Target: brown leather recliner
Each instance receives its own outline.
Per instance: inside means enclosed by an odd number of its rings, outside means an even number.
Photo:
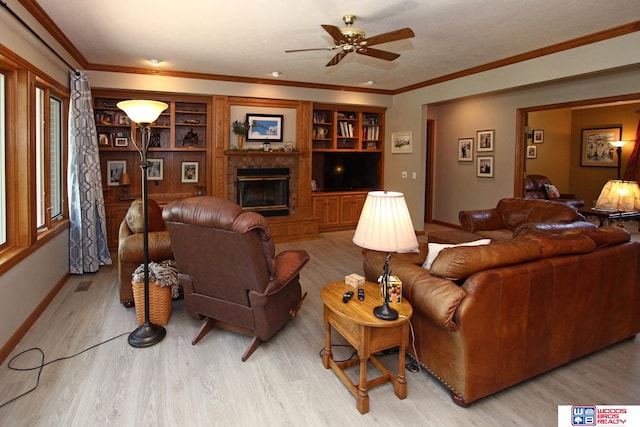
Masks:
[[[184,292],[185,308],[194,319],[208,318],[191,342],[195,344],[215,326],[220,327],[254,337],[242,357],[246,361],[261,343],[270,339],[294,317],[304,298],[299,281],[299,272],[309,259],[307,252],[302,250],[288,250],[275,255],[275,246],[270,233],[267,220],[260,214],[244,211],[236,203],[221,198],[205,196],[188,198],[172,202],[165,207],[163,216],[168,228],[179,273],[179,280]]]
[[[584,200],[580,199],[575,194],[560,193],[558,198],[550,199],[545,188],[545,184],[551,185],[552,184],[548,176],[531,174],[525,177],[525,193],[523,197],[533,199],[543,199],[556,201],[565,203],[570,205],[577,209],[584,206]]]
[[[118,261],[120,302],[127,308],[134,307],[134,300],[131,282],[132,275],[136,268],[144,262],[143,239],[142,200],[134,200],[120,225],[119,232]],[[158,262],[174,258],[169,235],[162,217],[162,210],[154,199],[148,199],[148,247],[149,261]]]

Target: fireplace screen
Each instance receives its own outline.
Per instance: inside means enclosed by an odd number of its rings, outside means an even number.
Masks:
[[[267,216],[289,215],[289,181],[290,177],[288,168],[249,168],[247,169],[238,169],[236,178],[237,188],[237,202],[244,210],[257,212]]]

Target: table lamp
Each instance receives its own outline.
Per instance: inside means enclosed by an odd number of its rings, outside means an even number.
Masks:
[[[149,284],[148,221],[147,172],[149,165],[147,157],[151,134],[150,126],[169,105],[164,102],[147,100],[130,100],[117,102],[117,107],[124,111],[132,122],[136,123],[141,128],[141,141],[140,146],[131,135],[133,142],[141,157],[142,181],[143,230],[144,302],[144,310],[145,316],[144,323],[131,333],[128,338],[129,344],[134,347],[146,347],[154,345],[162,340],[167,333],[163,326],[152,324],[149,319]]]
[[[406,251],[418,248],[418,243],[410,216],[403,194],[398,192],[374,191],[368,193],[353,239],[354,243],[363,248],[387,253],[382,277],[383,295],[384,300],[382,306],[375,307],[373,312],[376,317],[385,320],[394,320],[398,318],[398,312],[389,306],[389,272],[390,252]]]
[[[637,182],[635,181],[609,180],[603,188],[597,200],[595,208],[615,212],[620,212],[620,217],[617,225],[622,226],[622,212],[633,212],[640,211],[640,189]]]
[[[129,200],[133,200],[133,197],[128,196],[128,187],[131,183],[131,179],[129,174],[127,173],[122,173],[120,177],[119,183],[122,188],[122,197],[119,199],[123,201]]]

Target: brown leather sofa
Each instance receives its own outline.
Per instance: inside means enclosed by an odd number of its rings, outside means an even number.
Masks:
[[[551,181],[547,176],[533,174],[525,177],[525,190],[524,197],[534,199],[543,199],[550,200],[549,196],[545,188],[545,184],[552,185]],[[578,198],[575,194],[559,193],[559,197],[551,200],[561,202],[571,205],[576,209],[584,206],[584,200]]]
[[[192,341],[194,345],[215,326],[254,337],[242,357],[242,361],[246,360],[262,342],[269,340],[293,318],[304,298],[299,281],[300,271],[310,258],[304,250],[287,250],[276,254],[267,219],[258,213],[245,211],[237,204],[222,198],[204,196],[187,198],[169,203],[165,208],[163,215],[169,231],[179,273],[179,281],[183,288],[186,311],[195,319],[208,318]]]
[[[525,230],[517,238],[474,247],[455,247],[442,250],[433,263],[430,271],[392,254],[391,271],[403,282],[403,295],[413,306],[412,324],[415,334],[415,359],[449,389],[455,402],[463,406],[610,345],[635,336],[640,330],[640,243],[629,241],[630,235],[623,229],[614,226],[595,229],[574,229],[555,234],[536,230]],[[375,281],[383,269],[385,254],[370,251],[365,254],[363,263],[366,280]]]
[[[489,238],[496,240],[509,239],[517,235],[524,229],[536,228],[548,231],[557,231],[575,228],[595,228],[595,225],[589,222],[574,208],[564,203],[540,199],[506,198],[500,200],[495,208],[476,210],[464,210],[459,212],[459,221],[462,229],[467,232],[476,234],[481,238]]]
[[[119,291],[120,301],[126,308],[134,307],[134,300],[131,282],[132,275],[136,268],[144,262],[143,239],[143,227],[142,204],[141,200],[135,200],[130,207],[120,225],[119,232],[118,261],[119,283]],[[162,217],[162,210],[154,199],[148,199],[148,225],[149,229],[148,240],[148,247],[149,261],[158,262],[174,258],[169,235]]]

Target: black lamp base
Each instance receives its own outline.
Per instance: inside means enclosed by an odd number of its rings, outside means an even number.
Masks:
[[[374,315],[378,318],[384,320],[390,321],[398,319],[398,313],[395,309],[388,307],[390,306],[386,303],[381,306],[375,307],[373,311]]]
[[[166,329],[162,326],[157,325],[147,322],[145,322],[130,334],[128,338],[128,342],[131,346],[139,348],[149,347],[154,345],[161,341],[166,336]]]

